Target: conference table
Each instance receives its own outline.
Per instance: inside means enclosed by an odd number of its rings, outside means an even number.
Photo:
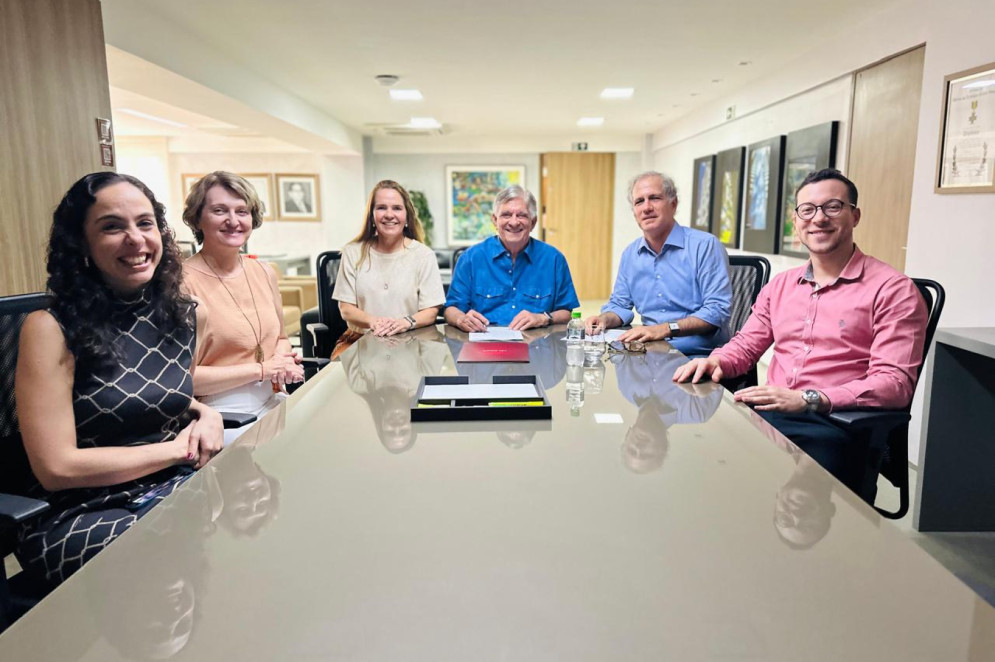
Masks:
[[[675,385],[670,376],[684,358],[664,342],[649,344],[647,353],[611,353],[588,367],[567,366],[563,326],[527,332],[530,363],[463,364],[454,360],[468,336],[449,327],[431,327],[390,339],[365,337],[312,379],[0,637],[1,660],[530,660],[829,660],[995,660],[995,610],[717,384]],[[552,405],[552,420],[411,423],[410,404],[422,376],[460,374],[475,382],[506,374],[537,374]]]

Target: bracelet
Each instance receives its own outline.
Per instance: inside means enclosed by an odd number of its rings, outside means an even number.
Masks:
[[[409,331],[415,328],[416,322],[414,318],[409,315],[402,318],[409,322],[409,327],[408,329]]]

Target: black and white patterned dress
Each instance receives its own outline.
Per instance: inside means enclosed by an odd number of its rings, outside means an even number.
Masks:
[[[149,318],[153,309],[147,294],[135,302],[118,304],[113,323],[121,332],[116,344],[122,359],[90,375],[75,375],[73,404],[78,447],[132,446],[173,440],[186,423],[193,392],[190,370],[195,337],[193,311],[189,326],[177,329],[165,337]],[[52,509],[41,521],[31,523],[20,531],[17,557],[23,568],[42,577],[51,584],[61,583],[182,483],[191,470],[179,467],[172,467],[127,483],[101,488],[81,488],[48,493],[36,484],[30,495],[46,498]],[[140,506],[128,502],[161,486],[162,492]]]

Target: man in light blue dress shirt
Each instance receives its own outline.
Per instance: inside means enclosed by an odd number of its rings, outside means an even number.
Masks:
[[[629,198],[637,222],[644,235],[624,249],[612,295],[599,316],[593,316],[586,321],[589,328],[597,319],[607,328],[629,325],[634,317],[633,308],[640,314],[643,325],[627,331],[620,337],[621,341],[643,341],[666,340],[685,355],[705,355],[729,339],[728,325],[732,294],[728,271],[728,258],[724,248],[715,236],[677,224],[674,217],[678,202],[673,180],[658,172],[645,172],[632,179]]]
[[[496,195],[492,219],[498,234],[467,249],[457,262],[446,300],[445,317],[447,323],[466,332],[483,331],[491,324],[521,330],[569,322],[572,311],[579,303],[565,257],[556,248],[529,236],[537,221],[537,207],[535,197],[521,186],[513,185],[504,189]]]

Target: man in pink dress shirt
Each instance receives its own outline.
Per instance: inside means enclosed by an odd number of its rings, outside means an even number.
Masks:
[[[912,280],[881,261],[862,253],[853,241],[853,230],[861,220],[855,185],[834,168],[808,174],[796,193],[795,232],[811,253],[808,264],[779,274],[761,291],[745,326],[728,344],[713,351],[708,358],[696,359],[677,369],[673,380],[698,382],[709,375],[713,381],[744,374],[773,343],[773,358],[769,366],[767,385],[745,388],[735,393],[734,398],[753,407],[764,418],[863,498],[873,501],[878,467],[873,465],[866,439],[854,439],[824,416],[830,411],[872,407],[904,408],[911,400],[921,362],[927,316],[926,305]]]

